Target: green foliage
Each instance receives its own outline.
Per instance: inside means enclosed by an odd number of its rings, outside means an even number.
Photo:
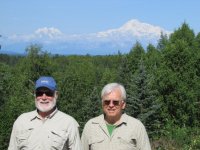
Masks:
[[[138,69],[131,77],[131,81],[127,85],[127,112],[132,116],[140,119],[145,125],[147,129],[150,136],[158,134],[158,129],[161,127],[163,118],[160,115],[161,107],[161,103],[159,103],[159,95],[158,91],[154,88],[153,83],[154,85],[154,80],[153,76],[150,76],[147,72],[144,65],[143,60],[140,60],[140,65]]]
[[[35,80],[40,76],[43,75],[51,75],[53,71],[54,67],[53,61],[51,61],[50,56],[48,53],[43,51],[41,46],[39,45],[31,45],[26,49],[27,55],[23,60],[22,60],[20,65],[22,70],[26,70],[27,75],[31,77]]]
[[[102,113],[101,108],[101,100],[100,96],[99,92],[100,94],[100,89],[98,87],[94,87],[90,94],[89,95],[84,102],[82,110],[83,115],[82,116],[82,120],[81,118],[79,122],[82,127],[83,127],[88,120],[101,114]],[[81,131],[82,133],[82,128]]]
[[[198,134],[197,136],[192,138],[191,144],[188,146],[186,146],[190,148],[188,148],[189,150],[200,149],[200,137]]]
[[[168,39],[167,35],[166,35],[162,33],[161,32],[161,36],[158,42],[157,49],[160,51],[164,50],[168,43],[169,43],[169,39]]]
[[[135,46],[133,47],[129,53],[128,58],[128,64],[130,68],[131,72],[134,72],[138,67],[140,63],[140,60],[144,57],[145,53],[145,51],[139,42],[136,42]]]
[[[136,43],[127,55],[123,56],[124,57],[121,63],[121,67],[119,69],[119,81],[124,84],[125,87],[128,85],[126,84],[130,82],[130,78],[131,74],[135,72],[137,70],[141,59],[143,59],[143,58],[145,54],[145,52],[143,48],[139,42],[136,42]]]
[[[11,95],[9,93],[9,89],[11,87],[7,85],[9,85],[9,78],[11,78],[11,71],[9,66],[5,64],[1,63],[0,64],[0,80],[1,78],[0,83],[0,106],[3,106],[5,102],[6,102],[8,98],[7,95]],[[1,107],[0,109],[1,111]]]
[[[0,64],[0,123],[1,121],[0,126],[0,149],[6,149],[8,144],[10,131],[12,131],[7,127],[12,126],[12,122],[9,122],[7,116],[5,115],[8,115],[4,113],[6,110],[6,104],[9,99],[9,98],[12,93],[10,90],[12,87],[10,83],[11,77],[12,79],[11,69],[8,65],[1,63]]]
[[[177,29],[179,30],[175,30],[174,33],[171,34],[170,39],[169,39],[171,43],[173,43],[177,41],[177,40],[181,40],[186,42],[186,44],[187,42],[189,46],[193,46],[195,37],[194,31],[191,29],[190,28],[188,24],[184,22],[180,28]]]
[[[153,45],[149,44],[147,47],[147,52],[145,56],[145,65],[147,66],[147,70],[151,72],[153,74],[160,65],[161,61],[161,52],[156,49]]]
[[[18,61],[20,61],[18,60],[22,58],[22,56],[14,55],[0,54],[0,63],[2,63],[6,64],[10,66],[15,66],[13,65],[17,64]]]
[[[199,78],[196,74],[195,62],[196,58],[194,54],[195,51],[194,46],[196,45],[190,45],[193,43],[194,39],[193,31],[189,29],[187,25],[183,23],[183,26],[178,30],[174,32],[170,38],[170,42],[163,51],[162,56],[162,66],[160,66],[160,74],[158,75],[159,89],[160,92],[163,97],[163,100],[168,111],[167,113],[170,117],[170,119],[174,119],[175,123],[181,126],[188,125],[195,125],[195,121],[197,118],[197,105],[194,104],[198,101],[197,93],[197,89],[199,82]]]
[[[160,137],[160,138],[153,141],[151,145],[152,145],[152,150],[198,150],[200,147],[200,132],[199,128],[182,127],[182,128],[175,126],[173,122],[170,122],[166,125],[165,130],[166,130],[165,135]]]
[[[84,103],[86,97],[90,94],[95,83],[96,83],[95,76],[94,66],[89,62],[86,62],[82,63],[74,63],[69,66],[67,66],[65,71],[60,74],[61,76],[57,80],[63,83],[59,83],[59,91],[60,95],[59,100],[59,104],[61,108],[63,111],[73,115],[76,119],[80,118],[84,115],[81,110],[83,107],[83,101]],[[64,74],[64,79],[63,77]]]

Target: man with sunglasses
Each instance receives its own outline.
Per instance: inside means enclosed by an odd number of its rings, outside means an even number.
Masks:
[[[72,117],[62,112],[57,109],[56,105],[58,94],[55,81],[52,77],[48,76],[42,76],[36,81],[35,88],[35,102],[36,110],[31,112],[25,113],[19,116],[15,122],[13,126],[10,142],[8,150],[48,150],[52,149],[59,150],[81,150],[81,144],[79,134],[79,126],[76,120]]]
[[[121,84],[117,83],[111,83],[104,86],[104,87],[101,93],[102,102],[102,106],[104,114],[89,120],[84,127],[81,139],[84,150],[151,150],[149,139],[145,128],[143,124],[138,120],[122,112],[126,106],[126,93],[125,89]]]

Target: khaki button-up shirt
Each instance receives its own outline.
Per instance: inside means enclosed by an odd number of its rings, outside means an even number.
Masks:
[[[81,139],[83,147],[84,150],[151,150],[149,139],[145,128],[143,124],[138,120],[125,114],[123,114],[119,122],[113,132],[111,136],[109,135],[104,118],[104,115],[101,115],[88,121],[85,126],[82,135]]]
[[[46,118],[43,121],[41,118],[38,114],[37,111],[34,111],[22,114],[18,118],[14,123],[8,150],[80,150],[81,146],[78,128],[79,126],[75,119],[68,115],[60,111],[56,110]]]

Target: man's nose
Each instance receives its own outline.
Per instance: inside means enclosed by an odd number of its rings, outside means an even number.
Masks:
[[[109,107],[113,107],[114,105],[112,99],[109,104]]]
[[[42,99],[46,99],[47,96],[44,92],[42,95]]]

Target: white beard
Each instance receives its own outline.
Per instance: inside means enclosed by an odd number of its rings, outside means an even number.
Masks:
[[[47,101],[40,100],[42,99],[39,100],[35,99],[35,105],[38,110],[42,112],[47,112],[53,109],[56,105],[57,98],[55,96],[52,101],[46,100]],[[47,104],[42,104],[43,101],[43,103],[48,102]]]

